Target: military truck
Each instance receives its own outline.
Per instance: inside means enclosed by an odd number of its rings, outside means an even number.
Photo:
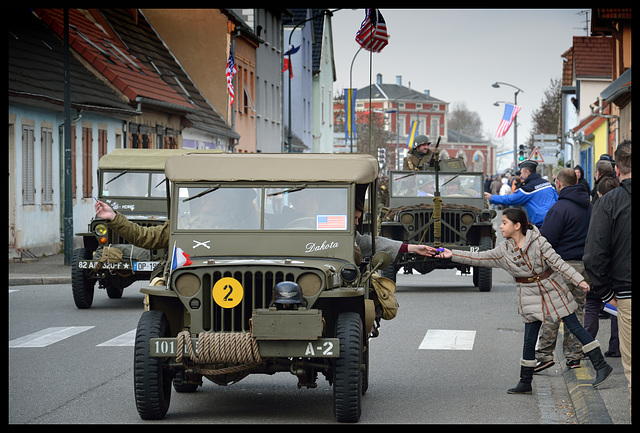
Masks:
[[[480,172],[467,172],[462,158],[439,161],[439,171],[432,168],[422,171],[391,171],[389,176],[390,190],[389,208],[384,211],[381,217],[381,235],[404,242],[472,251],[483,251],[491,249],[495,246],[495,230],[491,221],[496,215],[495,210],[489,210],[484,198],[484,175]],[[434,257],[417,256],[407,253],[398,255],[395,262],[381,272],[384,276],[395,281],[397,272],[402,268],[405,274],[410,274],[415,270],[422,274],[428,273],[435,269],[458,269],[463,275],[471,272],[470,266]],[[473,267],[473,284],[481,291],[490,291],[492,284],[492,269],[487,267]]]
[[[166,250],[146,250],[133,246],[107,227],[105,220],[95,217],[88,223],[88,231],[75,234],[83,238],[83,246],[74,250],[72,257],[72,265],[71,274],[73,299],[77,308],[83,309],[92,307],[96,281],[101,289],[105,289],[108,297],[114,299],[121,298],[124,288],[139,280],[148,280],[156,267],[166,254]],[[164,171],[164,163],[169,156],[195,151],[191,149],[116,149],[100,158],[97,171],[98,191],[96,198],[106,203],[132,221],[144,226],[163,225],[167,219],[167,200]]]
[[[271,375],[280,372],[287,372],[297,377],[297,387],[316,388],[318,372],[333,386],[334,417],[341,422],[357,422],[361,413],[361,398],[368,386],[370,337],[377,335],[380,316],[370,278],[372,271],[388,266],[390,256],[382,251],[359,264],[356,259],[354,211],[357,198],[363,202],[367,191],[375,191],[377,179],[377,161],[369,155],[295,154],[172,155],[166,162],[165,172],[171,186],[169,259],[163,285],[143,288],[146,306],[137,326],[134,367],[135,399],[138,412],[142,419],[162,419],[169,409],[172,385],[177,393],[196,391],[204,378],[220,385],[235,383],[251,374]]]

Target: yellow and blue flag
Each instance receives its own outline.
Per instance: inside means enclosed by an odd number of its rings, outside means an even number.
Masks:
[[[353,88],[345,88],[344,91],[345,132],[345,143],[347,143],[353,131],[353,136],[356,137],[355,118],[355,109],[356,95],[357,89]]]
[[[409,136],[408,136],[406,145],[407,149],[411,149],[413,145],[413,144],[420,121],[413,121],[411,125]]]

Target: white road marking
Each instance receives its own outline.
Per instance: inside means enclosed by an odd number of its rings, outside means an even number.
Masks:
[[[419,347],[419,349],[432,350],[472,350],[474,342],[476,331],[462,330],[445,330],[431,329],[428,330]]]
[[[133,347],[135,343],[135,339],[136,329],[130,331],[112,339],[97,345],[96,347],[129,347],[127,346]]]
[[[70,327],[52,327],[9,341],[9,348],[41,348],[60,341],[93,328],[95,326],[74,326]]]

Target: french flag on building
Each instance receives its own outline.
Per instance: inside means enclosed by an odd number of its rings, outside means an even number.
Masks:
[[[174,241],[174,245],[170,270],[173,271],[179,267],[191,265],[193,263],[190,259],[190,255],[185,253],[181,248],[177,247]]]

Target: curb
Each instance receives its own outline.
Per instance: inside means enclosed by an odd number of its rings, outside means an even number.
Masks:
[[[55,284],[71,284],[71,278],[62,276],[57,277],[55,276],[51,277],[43,276],[44,277],[27,276],[21,277],[17,276],[13,276],[9,278],[8,285],[11,286],[36,285]]]
[[[597,388],[593,388],[592,384],[595,378],[591,373],[591,369],[587,364],[589,358],[584,358],[581,362],[581,367],[572,369],[570,368],[564,368],[562,373],[573,405],[576,418],[579,424],[613,424],[613,422],[607,408]],[[566,361],[561,350],[555,352],[559,355],[561,365],[564,365]]]

